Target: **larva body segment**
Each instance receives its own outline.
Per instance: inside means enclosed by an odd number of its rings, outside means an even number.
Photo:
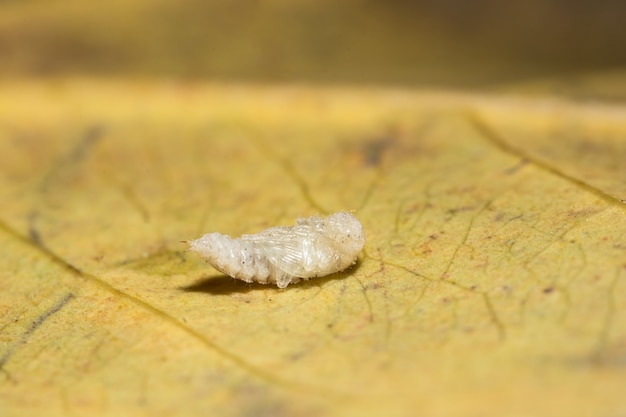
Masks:
[[[189,242],[190,249],[218,270],[233,277],[247,282],[274,283],[280,288],[284,288],[291,283],[304,279],[328,275],[345,269],[354,263],[365,242],[364,232],[360,223],[353,215],[345,212],[339,212],[324,218],[314,216],[297,220],[296,225],[289,227],[273,227],[255,234],[248,234],[234,239],[218,233],[209,233],[198,239]]]

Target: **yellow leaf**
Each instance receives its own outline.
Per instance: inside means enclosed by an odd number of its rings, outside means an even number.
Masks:
[[[376,416],[381,415],[480,416],[615,416],[626,413],[626,254],[625,107],[552,99],[368,90],[112,82],[99,80],[62,82],[5,82],[0,85],[0,247],[0,409],[3,415],[169,415]],[[352,270],[279,289],[243,283],[222,275],[185,250],[180,242],[214,230],[234,236],[276,225],[292,225],[296,218],[351,209],[363,224],[368,238],[359,262]]]

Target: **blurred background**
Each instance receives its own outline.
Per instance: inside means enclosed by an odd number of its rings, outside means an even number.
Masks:
[[[545,79],[576,79],[582,74],[598,74],[609,77],[626,69],[626,1],[620,0],[391,0],[110,0],[106,2],[90,2],[82,0],[0,0],[0,76],[119,76],[259,82],[291,82],[362,85],[420,86],[478,88]],[[623,87],[607,88],[606,95],[625,95]]]

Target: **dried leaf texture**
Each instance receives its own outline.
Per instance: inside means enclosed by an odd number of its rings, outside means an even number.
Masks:
[[[473,95],[367,90],[288,88],[63,80],[54,82],[11,81],[0,84],[0,357],[0,411],[7,416],[113,415],[334,416],[418,415],[431,416],[618,416],[626,412],[623,388],[626,384],[626,220],[624,163],[625,107],[619,103],[596,103],[511,95]],[[283,292],[274,287],[244,283],[207,270],[205,263],[185,250],[180,241],[214,229],[232,236],[291,222],[297,217],[341,211],[354,211],[368,234],[361,261],[349,272],[303,282]]]

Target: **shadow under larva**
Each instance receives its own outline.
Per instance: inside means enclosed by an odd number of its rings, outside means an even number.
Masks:
[[[201,293],[213,295],[219,295],[242,294],[258,291],[263,291],[267,290],[267,286],[263,285],[259,285],[255,282],[250,283],[239,280],[225,274],[217,274],[200,279],[189,285],[178,287],[178,290],[190,293]],[[305,281],[299,284],[299,288],[304,289],[311,287],[318,287],[332,281],[336,281],[344,279],[355,273],[362,265],[362,259],[358,258],[354,264],[345,270],[322,277],[317,277],[315,280]],[[284,290],[278,287],[274,289],[278,291]]]

